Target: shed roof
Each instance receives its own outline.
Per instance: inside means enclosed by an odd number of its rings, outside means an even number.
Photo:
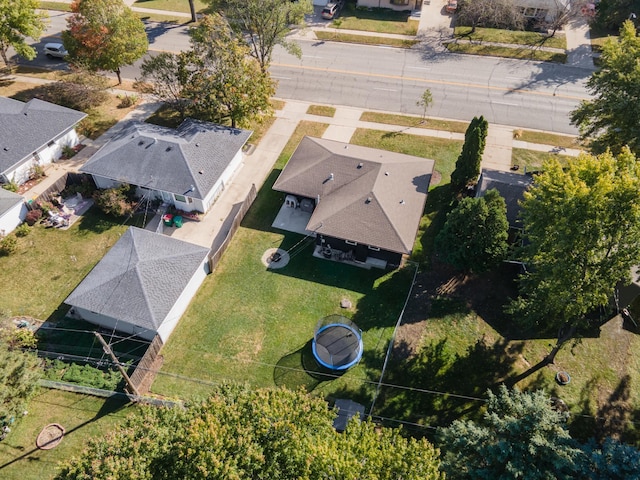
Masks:
[[[209,253],[209,249],[149,231],[131,226],[85,278],[67,298],[64,303],[78,307],[150,330],[157,331],[195,273]]]
[[[23,202],[24,200],[22,196],[10,191],[0,188],[0,217],[10,210],[18,204]]]
[[[400,253],[410,253],[424,208],[427,193],[434,166],[433,160],[329,140],[304,137],[273,186],[275,190],[319,200],[308,224],[307,230]]]

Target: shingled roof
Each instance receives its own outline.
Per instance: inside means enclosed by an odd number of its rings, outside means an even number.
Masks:
[[[507,211],[507,217],[509,225],[516,228],[520,227],[521,223],[519,219],[520,207],[519,202],[523,199],[524,193],[533,183],[533,178],[529,175],[525,175],[509,172],[487,169],[482,169],[476,190],[476,197],[483,196],[489,189],[496,189],[505,200]]]
[[[176,129],[139,122],[132,122],[98,151],[79,171],[147,188],[182,195],[189,190],[189,197],[204,199],[213,187],[236,154],[245,144],[253,132],[190,119],[187,119]]]
[[[423,210],[434,165],[433,160],[329,140],[304,137],[273,186],[275,190],[319,200],[306,229],[320,234],[369,245],[394,252],[411,253]]]
[[[87,115],[84,113],[34,98],[27,103],[0,96],[0,174],[11,169],[33,153],[44,147],[49,143],[68,131]]]
[[[10,210],[18,204],[23,202],[24,200],[22,196],[17,194],[10,191],[5,190],[4,188],[0,188],[0,217]]]
[[[85,278],[67,298],[65,303],[154,331],[158,330],[190,280],[209,253],[209,249],[156,233],[134,227],[130,227]]]

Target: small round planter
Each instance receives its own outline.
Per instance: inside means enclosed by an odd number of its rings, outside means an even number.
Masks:
[[[567,372],[561,371],[556,374],[556,380],[559,385],[566,385],[570,383],[571,379],[570,375]]]

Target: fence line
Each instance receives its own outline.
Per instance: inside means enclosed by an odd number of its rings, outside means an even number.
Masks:
[[[103,398],[119,398],[123,400],[128,400],[132,402],[148,404],[154,406],[174,407],[179,406],[184,406],[179,402],[169,401],[151,397],[140,396],[119,392],[80,385],[65,382],[46,380],[42,379],[38,382],[41,387],[95,396]]]
[[[144,394],[148,392],[155,377],[156,373],[160,368],[163,358],[159,353],[163,345],[163,342],[159,335],[156,335],[147,349],[147,350],[136,366],[136,367],[130,377],[132,383],[133,383],[140,394]]]
[[[209,261],[210,271],[213,272],[234,235],[252,204],[255,200],[257,195],[255,184],[252,184],[251,188],[234,217],[232,224],[228,232],[219,248],[209,256]]]
[[[79,185],[86,181],[94,182],[91,175],[82,173],[66,172],[35,199],[35,202],[42,202],[44,201],[49,202],[68,185]]]

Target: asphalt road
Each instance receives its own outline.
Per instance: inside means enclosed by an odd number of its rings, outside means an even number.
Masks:
[[[427,45],[420,45],[412,49],[402,49],[305,40],[298,40],[303,53],[301,60],[276,47],[270,70],[273,78],[278,81],[277,97],[395,112],[421,114],[421,108],[416,103],[426,88],[431,90],[434,101],[428,115],[467,121],[478,114],[494,123],[566,133],[577,133],[569,121],[569,112],[577,106],[580,100],[588,98],[584,83],[592,72],[570,66],[539,62],[460,55],[436,52]],[[147,23],[151,55],[158,51],[180,51],[189,47],[186,27],[152,23]],[[60,32],[66,28],[66,13],[50,12],[51,24],[45,35],[36,45],[40,52],[45,42],[60,41]],[[55,68],[66,68],[65,62],[40,55],[31,64]],[[139,77],[139,61],[134,66],[122,68],[123,78]]]

